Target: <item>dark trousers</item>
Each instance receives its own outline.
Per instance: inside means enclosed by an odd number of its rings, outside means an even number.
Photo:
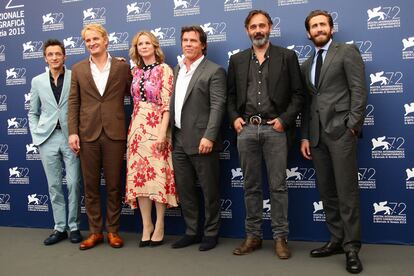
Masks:
[[[313,158],[313,162],[316,170],[317,184],[325,213],[327,225],[331,236],[331,241],[343,243],[344,251],[359,250],[361,245],[360,240],[360,210],[357,159],[357,137],[353,135],[350,130],[347,130],[338,140],[333,140],[325,133],[321,133],[319,143],[316,147],[311,147],[311,153]]]
[[[204,199],[204,208],[205,216],[204,231],[204,236],[217,236],[219,231],[220,221],[220,204],[219,181],[219,161],[218,152],[214,152],[204,155],[197,154],[189,155],[184,152],[182,145],[181,131],[176,130],[174,136],[174,149],[172,153],[172,158],[177,189],[180,201],[182,211],[186,225],[186,235],[198,235],[202,233],[199,228],[200,219],[199,200],[199,195],[196,183],[200,185]]]
[[[101,175],[101,168],[103,168],[104,175],[106,183],[106,230],[109,232],[118,232],[120,223],[121,205],[121,176],[126,145],[126,140],[112,140],[102,131],[98,139],[92,142],[81,142],[81,147],[80,154],[84,186],[86,211],[88,218],[90,233],[101,233],[103,230],[103,222],[101,208],[100,181]]]

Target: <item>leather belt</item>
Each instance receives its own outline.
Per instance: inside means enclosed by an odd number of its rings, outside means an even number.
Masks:
[[[267,119],[263,118],[258,115],[253,115],[244,119],[247,124],[258,125],[267,125],[268,122],[272,120],[271,119]]]

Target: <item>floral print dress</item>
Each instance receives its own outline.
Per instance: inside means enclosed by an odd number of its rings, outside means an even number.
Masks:
[[[161,151],[157,151],[156,144],[161,123],[163,112],[169,111],[169,105],[173,87],[173,74],[171,69],[168,65],[155,63],[150,65],[145,66],[141,69],[135,68],[133,71],[133,79],[131,87],[131,93],[134,103],[134,108],[128,132],[127,153],[127,164],[126,193],[125,200],[133,209],[137,208],[137,197],[147,197],[154,201],[166,204],[169,207],[177,207],[177,199],[171,153],[172,149],[170,130],[167,134],[167,146],[165,150]]]

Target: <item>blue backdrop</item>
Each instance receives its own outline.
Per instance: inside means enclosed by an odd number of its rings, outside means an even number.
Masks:
[[[131,39],[138,30],[147,29],[156,34],[166,55],[168,64],[175,66],[181,57],[180,40],[180,26],[201,24],[208,35],[208,57],[226,68],[229,56],[251,45],[244,29],[244,19],[251,8],[268,10],[274,22],[271,37],[271,42],[294,50],[302,63],[312,54],[313,45],[307,40],[303,21],[311,9],[325,9],[330,11],[334,19],[336,41],[356,44],[360,50],[366,65],[367,88],[369,92],[363,139],[359,141],[359,180],[361,197],[363,242],[369,242],[414,244],[414,166],[413,151],[414,105],[412,68],[414,64],[414,18],[409,14],[414,8],[414,2],[399,0],[383,1],[367,0],[363,1],[301,0],[121,0],[45,0],[39,1],[17,0],[3,0],[0,7],[0,225],[52,228],[53,222],[46,181],[37,148],[32,145],[28,126],[27,113],[30,100],[30,83],[32,78],[45,70],[45,64],[42,54],[43,41],[49,38],[57,38],[64,41],[68,57],[66,63],[68,67],[88,56],[79,32],[86,23],[103,23],[110,35],[109,51],[115,56],[127,57]],[[300,240],[328,240],[323,210],[315,184],[315,172],[310,162],[306,162],[299,154],[299,142],[292,147],[287,174],[289,193],[290,238]],[[235,136],[226,120],[222,130],[225,134],[224,149],[221,153],[222,221],[221,235],[227,237],[244,237],[244,212],[242,180],[235,143]],[[184,228],[179,208],[167,210],[167,234],[180,234]],[[123,205],[122,230],[137,231],[141,227],[139,215]],[[263,208],[265,237],[271,238],[269,219],[270,209],[267,188]],[[85,210],[82,199],[82,226],[87,229]],[[125,98],[126,110],[131,111],[130,98]]]

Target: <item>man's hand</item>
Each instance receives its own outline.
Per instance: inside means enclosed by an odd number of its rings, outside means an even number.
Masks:
[[[69,146],[73,152],[77,155],[79,154],[80,150],[80,140],[78,135],[77,134],[73,134],[69,136]]]
[[[267,122],[267,124],[272,125],[273,125],[273,129],[278,132],[283,132],[285,131],[283,126],[279,119],[277,118],[276,118],[272,120]]]
[[[239,117],[238,118],[234,120],[233,125],[234,128],[237,133],[240,133],[243,128],[243,126],[247,123],[242,119],[244,118]]]
[[[214,142],[206,138],[202,138],[200,141],[199,148],[199,154],[207,154],[211,152],[212,151]]]
[[[301,141],[301,147],[300,149],[302,154],[305,159],[312,160],[312,158],[310,150],[310,145],[309,140],[305,140],[307,139]]]

